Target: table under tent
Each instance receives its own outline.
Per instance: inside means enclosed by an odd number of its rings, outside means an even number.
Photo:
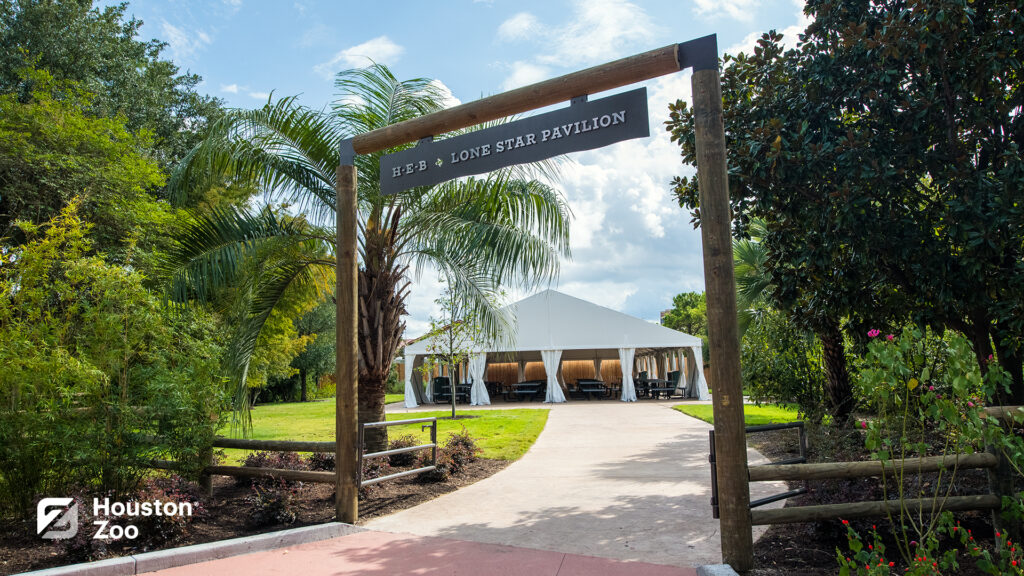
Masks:
[[[506,310],[510,319],[510,330],[494,343],[481,343],[469,355],[465,377],[471,405],[490,404],[491,398],[487,388],[488,374],[502,365],[507,368],[510,363],[519,369],[512,378],[519,382],[526,382],[529,363],[544,363],[544,402],[565,402],[571,391],[562,374],[562,363],[572,361],[578,365],[581,361],[592,362],[595,381],[616,382],[616,396],[623,401],[637,401],[636,376],[640,375],[665,382],[670,374],[674,376],[669,394],[704,400],[710,399],[703,369],[702,344],[700,338],[674,330],[552,290],[546,290],[510,305]],[[405,405],[409,408],[434,401],[433,386],[423,385],[430,378],[421,371],[431,342],[425,338],[405,346]]]

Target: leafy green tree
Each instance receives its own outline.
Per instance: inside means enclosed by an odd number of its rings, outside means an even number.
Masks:
[[[200,76],[181,72],[173,63],[159,57],[167,44],[156,40],[144,41],[136,39],[143,21],[125,17],[128,3],[94,8],[92,0],[10,0],[0,3],[0,92],[24,97],[34,89],[34,78],[23,76],[20,71],[27,67],[46,70],[59,81],[75,83],[94,95],[87,109],[88,115],[110,118],[120,116],[128,131],[137,134],[145,131],[151,134],[151,145],[160,168],[167,169],[183,156],[199,139],[208,123],[222,115],[221,103],[217,99],[198,94],[195,89],[201,80]]]
[[[812,333],[796,326],[781,312],[762,309],[757,322],[752,323],[742,337],[741,365],[744,390],[755,402],[795,403],[801,412],[809,418],[820,420],[824,403],[824,375],[821,346]]]
[[[121,118],[93,118],[82,111],[89,107],[90,98],[78,86],[58,83],[45,71],[25,70],[26,76],[33,78],[33,90],[25,95],[0,94],[0,237],[7,243],[20,244],[26,237],[15,223],[19,220],[41,224],[57,216],[75,196],[81,200],[79,211],[93,223],[91,238],[96,248],[105,251],[113,260],[124,262],[134,258],[133,265],[148,270],[151,266],[138,260],[164,242],[160,230],[171,223],[174,216],[166,204],[159,202],[146,191],[164,184],[164,178],[157,165],[145,152],[151,141],[147,134],[135,135],[126,129]]]
[[[141,274],[126,267],[112,265],[91,253],[86,226],[78,217],[78,202],[72,201],[57,217],[42,227],[23,223],[28,243],[0,251],[0,366],[0,498],[0,513],[27,514],[38,494],[67,494],[72,487],[112,490],[121,495],[131,491],[147,471],[152,457],[172,458],[182,463],[184,473],[196,475],[205,463],[199,456],[209,449],[224,405],[220,362],[222,350],[212,318],[198,309],[178,314],[144,288]]]
[[[251,322],[244,323],[231,361],[243,378],[262,323],[291,286],[311,282],[313,274],[334,274],[335,175],[339,140],[440,109],[443,97],[433,82],[423,79],[400,81],[383,65],[338,74],[339,98],[330,112],[310,109],[287,97],[252,111],[234,111],[218,122],[172,175],[169,186],[181,200],[228,179],[272,192],[304,216],[285,222],[271,211],[219,210],[200,216],[182,234],[170,261],[175,270],[177,298],[205,295],[215,288],[243,281],[245,262],[261,261],[262,276],[252,294]],[[560,256],[568,254],[568,210],[559,193],[536,181],[521,178],[523,171],[508,170],[383,197],[378,189],[380,152],[355,159],[359,172],[359,418],[363,423],[383,419],[385,383],[403,332],[410,271],[432,266],[450,279],[452,290],[468,301],[487,331],[496,331],[502,317],[489,301],[502,283],[532,284],[547,281],[557,273]],[[385,430],[366,431],[368,449],[386,447]]]
[[[778,41],[782,38],[773,32],[765,35],[753,55],[726,56],[722,82],[730,170],[729,184],[736,217],[734,234],[741,240],[748,239],[750,218],[761,218],[765,230],[756,248],[762,252],[762,270],[770,274],[772,307],[780,310],[817,335],[823,344],[830,409],[838,422],[844,421],[854,407],[841,326],[842,319],[853,317],[872,302],[873,269],[858,249],[835,242],[832,221],[838,214],[851,209],[849,204],[832,201],[836,186],[810,152],[834,134],[835,118],[804,105],[809,98],[797,76],[800,69],[798,52],[785,53]],[[681,100],[670,106],[671,119],[668,124],[673,140],[680,144],[684,163],[695,164],[696,152],[692,110]],[[682,205],[694,208],[699,222],[698,181],[695,177],[675,179],[675,191]],[[787,149],[774,135],[788,121],[802,145]]]
[[[707,363],[709,352],[707,342],[707,311],[705,294],[701,292],[687,292],[676,295],[673,299],[673,308],[661,318],[662,325],[701,338],[704,343],[703,350],[703,361]]]
[[[764,36],[753,54],[727,58],[724,85],[734,207],[740,215],[738,234],[750,215],[766,219],[766,243],[775,286],[773,297],[819,333],[830,359],[832,346],[820,328],[845,318],[860,341],[868,327],[899,323],[909,315],[916,323],[956,329],[969,337],[982,371],[994,347],[998,362],[1013,376],[1015,395],[1024,396],[1021,343],[1024,290],[1024,211],[1019,198],[1024,178],[1021,72],[1022,42],[1018,35],[1005,33],[1021,26],[1024,16],[1014,3],[1002,1],[913,0],[879,3],[814,0],[806,8],[813,21],[797,50],[783,51],[777,33]],[[677,106],[672,125],[688,157],[692,142],[684,108]],[[696,206],[696,182],[679,180],[677,190],[683,203]]]
[[[323,375],[334,373],[336,357],[336,307],[333,299],[326,299],[294,322],[299,335],[311,339],[302,352],[290,363],[298,372],[300,388],[300,400],[304,402],[308,399],[308,381],[312,380],[315,384]]]

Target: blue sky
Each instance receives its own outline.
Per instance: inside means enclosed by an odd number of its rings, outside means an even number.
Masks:
[[[748,49],[762,32],[777,28],[791,40],[806,25],[796,0],[697,0],[675,1],[571,0],[525,1],[481,0],[364,2],[220,0],[134,0],[127,11],[145,22],[141,35],[170,43],[165,55],[205,79],[199,90],[224,99],[230,107],[251,108],[264,104],[272,92],[274,98],[299,94],[303,104],[324,108],[334,98],[333,73],[367,64],[368,57],[389,66],[399,78],[426,77],[437,79],[450,89],[454,101],[463,102],[651,49],[715,33],[722,53]],[[652,137],[572,155],[556,185],[565,195],[575,216],[572,228],[573,260],[564,263],[556,289],[652,321],[677,293],[704,289],[699,233],[668,193],[671,176],[688,173],[663,128],[669,101],[689,98],[689,74],[681,73],[647,82]],[[409,336],[416,336],[427,326],[439,285],[432,273],[419,278],[410,297]]]

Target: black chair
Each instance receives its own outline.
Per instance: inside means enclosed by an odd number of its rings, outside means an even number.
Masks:
[[[443,404],[450,403],[451,399],[451,392],[450,381],[448,377],[440,376],[433,378],[432,389],[433,401],[437,404]]]
[[[449,404],[451,401],[451,387],[449,378],[444,376],[440,376],[433,379],[433,399],[436,404]],[[458,384],[456,387],[456,403],[469,403],[471,385]]]

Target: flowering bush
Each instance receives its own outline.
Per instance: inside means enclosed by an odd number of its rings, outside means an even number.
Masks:
[[[869,330],[870,343],[859,377],[860,392],[876,415],[861,422],[866,446],[877,460],[892,461],[970,453],[993,447],[1002,451],[1020,473],[1019,463],[1024,461],[1021,439],[1010,433],[984,411],[985,398],[990,398],[1008,383],[1007,375],[992,363],[983,375],[967,340],[951,332],[942,337],[909,327],[898,336],[890,334],[882,338],[879,330]],[[986,570],[998,564],[1013,567],[1009,552],[1003,550],[998,561],[992,560],[982,548],[973,544],[973,536],[960,530],[949,513],[935,514],[912,514],[909,507],[901,505],[898,515],[889,514],[890,525],[901,528],[894,533],[896,544],[910,574],[935,574],[957,569],[956,548],[940,551],[940,537],[962,546],[967,554],[978,558],[978,566]],[[958,472],[955,466],[929,475],[914,472],[911,464],[904,470],[902,466],[886,467],[882,480],[883,495],[888,500],[892,491],[901,503],[907,498],[935,499],[939,504],[953,492]],[[857,534],[849,529],[853,557],[840,556],[840,565],[849,570],[865,568],[859,574],[874,574],[873,556],[865,565]],[[1019,498],[1006,497],[1004,501],[1004,514],[1019,509]]]

